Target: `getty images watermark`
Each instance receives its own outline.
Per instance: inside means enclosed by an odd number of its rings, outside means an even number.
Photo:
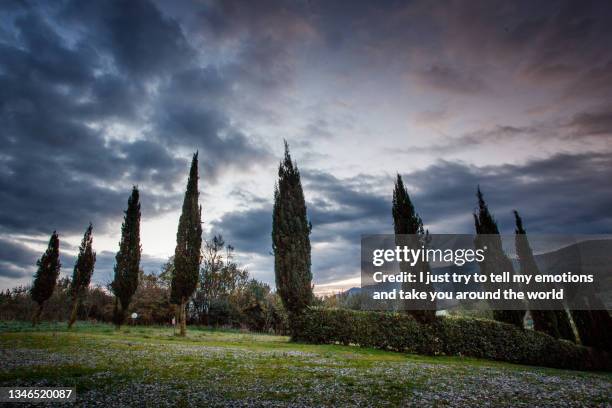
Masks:
[[[567,308],[577,310],[612,310],[612,235],[480,235],[458,234],[433,234],[429,235],[363,235],[361,245],[361,287],[362,307],[371,310],[435,310],[487,308],[501,310],[563,310]]]

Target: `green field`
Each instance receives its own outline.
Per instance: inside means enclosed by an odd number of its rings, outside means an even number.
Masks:
[[[346,346],[297,344],[289,342],[287,337],[238,332],[190,328],[187,338],[174,337],[172,329],[155,327],[127,327],[118,332],[110,326],[79,323],[77,328],[69,332],[64,325],[43,324],[33,332],[27,323],[0,323],[0,386],[77,386],[78,406],[266,406],[501,406],[610,406],[612,402],[612,375],[608,373],[591,373],[540,368],[453,357],[425,357]]]

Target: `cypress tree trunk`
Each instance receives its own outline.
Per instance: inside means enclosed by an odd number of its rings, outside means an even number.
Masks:
[[[121,305],[121,304],[118,298],[116,298],[115,301],[113,312],[113,322],[115,326],[116,330],[119,330],[124,321],[124,317],[123,312]]]
[[[186,335],[186,302],[185,298],[182,298],[180,306],[180,336],[185,337]]]
[[[69,329],[73,326],[77,319],[77,315],[78,309],[79,304],[78,299],[74,299],[72,304],[71,313],[68,325],[68,329]]]
[[[40,318],[42,314],[43,308],[43,303],[39,304],[38,304],[37,308],[33,316],[32,325],[32,327],[34,327],[39,324]]]
[[[118,298],[115,298],[115,300],[113,310],[113,322],[115,326],[115,329],[118,330],[120,329],[121,321],[120,323],[119,313]]]

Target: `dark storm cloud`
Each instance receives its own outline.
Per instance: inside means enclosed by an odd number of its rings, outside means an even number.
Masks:
[[[106,106],[119,106],[123,112],[131,110],[125,103],[125,92],[118,91],[122,86],[107,75],[100,82],[94,81],[94,70],[99,68],[95,52],[83,44],[71,48],[37,12],[16,16],[14,24],[19,44],[2,44],[2,68],[0,79],[4,91],[0,98],[2,113],[3,170],[0,176],[2,206],[0,210],[0,227],[6,232],[30,233],[45,232],[50,228],[56,228],[63,233],[77,233],[91,220],[104,229],[108,217],[120,214],[126,192],[97,186],[97,181],[111,183],[125,177],[131,180],[126,183],[127,190],[131,181],[135,183],[146,180],[154,172],[171,170],[167,161],[153,166],[145,164],[137,154],[129,155],[134,149],[134,143],[125,142],[116,148],[109,147],[102,131],[89,127],[89,120],[104,119],[104,115],[115,116]],[[130,175],[136,167],[141,177]],[[124,149],[125,157],[121,157],[119,148]]]
[[[255,143],[239,129],[233,127],[222,109],[224,100],[232,97],[230,89],[231,82],[225,83],[225,79],[215,69],[181,71],[173,76],[167,85],[161,87],[156,105],[154,119],[155,129],[150,136],[160,143],[172,142],[187,146],[202,146],[201,152],[204,157],[200,164],[204,167],[204,173],[209,181],[215,181],[225,167],[248,168],[254,163],[265,161],[270,158],[270,153],[263,147]]]
[[[118,70],[129,74],[139,81],[142,76],[157,76],[161,73],[173,71],[176,64],[191,60],[194,52],[189,46],[179,24],[163,15],[156,6],[147,0],[91,2],[71,1],[60,13],[63,21],[67,21],[86,31],[85,39],[97,48],[111,55]]]
[[[612,217],[609,212],[612,207],[612,192],[605,187],[612,177],[612,159],[609,155],[592,153],[576,155],[560,154],[547,159],[531,161],[522,165],[478,166],[443,161],[419,171],[402,175],[417,210],[432,233],[473,233],[472,213],[476,206],[476,187],[480,185],[490,209],[497,220],[502,233],[514,233],[513,209],[517,209],[524,218],[526,228],[532,233],[610,233],[612,229]],[[359,242],[362,234],[375,233],[392,233],[391,200],[394,178],[362,176],[342,179],[319,171],[303,171],[303,181],[309,217],[313,225],[312,243],[336,243],[342,251],[336,252],[324,249],[313,250],[313,271],[320,282],[351,277],[358,268]],[[270,254],[272,204],[266,206],[226,214],[214,223],[214,230],[222,231],[227,241],[234,244],[238,252],[255,252],[262,255]],[[386,186],[385,192],[380,191],[380,186]]]
[[[233,91],[238,80],[245,82],[246,74],[252,71],[261,76],[272,74],[263,66],[251,71],[236,60],[227,66],[216,64],[202,65],[178,22],[166,16],[151,2],[138,0],[129,2],[78,2],[32,7],[27,3],[5,4],[0,44],[0,122],[3,131],[0,135],[0,230],[4,235],[47,234],[54,228],[62,234],[80,235],[89,221],[94,223],[95,233],[105,233],[120,220],[132,184],[140,185],[143,219],[180,207],[180,192],[173,186],[187,174],[189,152],[199,149],[206,182],[214,182],[222,169],[229,166],[246,169],[254,163],[267,159],[269,153],[233,124],[224,107],[237,97]],[[32,274],[39,254],[15,240],[4,240],[0,243],[1,275],[15,278]],[[97,275],[112,275],[113,253],[99,253]],[[143,268],[158,270],[162,261],[143,254]],[[245,49],[244,54],[255,60],[261,56]],[[275,58],[271,51],[265,58]]]
[[[175,183],[187,174],[189,153],[199,148],[207,181],[214,182],[220,169],[234,164],[243,169],[267,157],[267,151],[250,140],[241,130],[234,127],[223,109],[233,83],[219,68],[200,65],[178,22],[166,16],[150,2],[138,0],[127,2],[71,2],[40,7],[14,6],[2,19],[9,23],[0,47],[0,114],[2,152],[0,156],[0,229],[5,233],[47,233],[49,228],[55,228],[63,234],[80,234],[87,222],[93,221],[98,232],[106,232],[106,227],[119,217],[132,184],[140,185],[143,201],[143,214],[147,217],[176,208],[180,200],[180,192],[174,190]]]

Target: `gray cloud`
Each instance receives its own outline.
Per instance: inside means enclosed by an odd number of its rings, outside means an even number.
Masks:
[[[30,275],[32,270],[36,269],[35,262],[41,256],[23,244],[4,238],[0,238],[0,277],[19,278]]]
[[[387,149],[388,154],[410,155],[428,153],[433,153],[440,155],[464,151],[480,145],[494,144],[523,139],[529,137],[535,136],[543,138],[551,136],[545,135],[537,126],[527,127],[523,126],[519,127],[507,125],[497,125],[490,128],[469,132],[457,137],[446,137],[443,142],[430,144],[427,146],[414,146],[402,148]]]
[[[420,84],[435,89],[462,94],[473,94],[482,92],[486,90],[486,86],[480,78],[472,74],[468,74],[461,72],[454,68],[444,65],[433,65],[414,74],[416,81]]]
[[[219,219],[212,222],[212,230],[214,234],[219,234],[223,235],[227,243],[233,245],[240,252],[247,252],[263,254],[268,254],[271,250],[271,226],[272,208],[270,204],[266,206],[253,208],[246,210],[227,213]]]
[[[112,282],[114,275],[114,269],[116,253],[111,251],[101,251],[97,253],[95,269],[92,280],[95,284],[99,284],[104,286]],[[163,264],[168,261],[166,259],[155,257],[142,253],[140,267],[145,273],[159,273]],[[74,259],[71,259],[70,268],[70,272],[71,274],[74,263]],[[61,268],[65,273],[66,269]]]
[[[574,132],[578,136],[594,136],[607,137],[612,136],[612,111],[598,111],[596,112],[585,112],[575,115],[569,123],[568,125]]]

